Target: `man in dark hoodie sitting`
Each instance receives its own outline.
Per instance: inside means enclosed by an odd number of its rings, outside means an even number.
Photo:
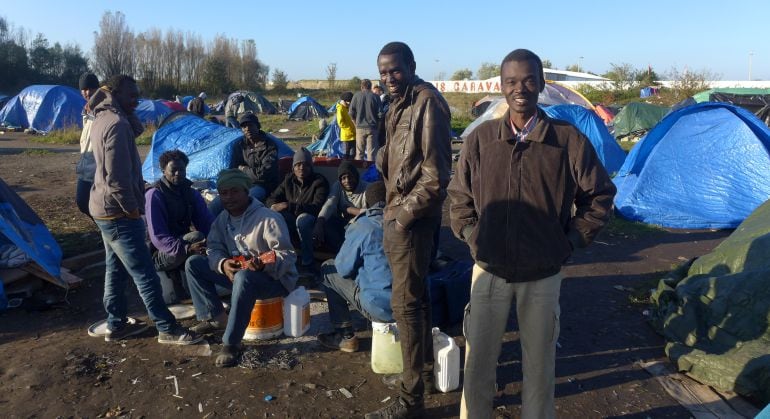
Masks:
[[[125,292],[129,278],[133,280],[151,319],[159,332],[158,343],[186,345],[201,341],[200,336],[180,326],[164,303],[159,278],[154,268],[149,250],[145,243],[146,227],[141,215],[144,210],[145,199],[140,156],[134,139],[144,130],[134,112],[138,104],[139,91],[136,81],[128,75],[119,75],[109,79],[104,87],[92,97],[88,107],[94,110],[95,117],[90,135],[96,167],[94,181],[90,194],[89,211],[101,232],[105,249],[106,263],[103,303],[108,315],[106,341],[120,340],[142,332],[148,327],[144,322],[127,322],[127,305]]]
[[[294,154],[292,171],[277,188],[267,200],[266,205],[283,216],[286,221],[293,240],[299,241],[301,250],[301,259],[300,266],[303,270],[312,271],[314,262],[313,251],[313,232],[317,217],[328,195],[329,189],[327,180],[321,175],[314,172],[312,168],[312,155],[307,149],[302,148]]]
[[[335,253],[340,249],[345,236],[345,227],[367,207],[364,194],[368,183],[360,179],[360,174],[354,165],[349,161],[345,160],[340,163],[338,170],[338,181],[333,184],[330,192],[317,218],[313,236],[317,242]]]

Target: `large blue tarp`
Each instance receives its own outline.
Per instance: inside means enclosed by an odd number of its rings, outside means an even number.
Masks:
[[[160,100],[141,99],[136,109],[135,113],[144,124],[152,124],[156,126],[159,126],[164,118],[173,111]]]
[[[4,181],[0,178],[0,256],[4,258],[14,255],[12,259],[17,263],[7,264],[7,259],[0,261],[0,267],[16,267],[18,262],[25,260],[35,262],[47,272],[53,276],[59,278],[62,255],[61,249],[42,220],[38,216]],[[23,256],[17,259],[19,255]]]
[[[683,108],[671,113],[656,125],[630,152],[614,181],[618,188],[615,203],[616,210],[626,219],[674,228],[735,228],[750,214],[770,197],[770,129],[755,116],[744,109],[723,103],[702,103]]]
[[[615,139],[608,131],[602,119],[594,112],[581,106],[568,104],[570,105],[558,105],[543,107],[544,111],[552,118],[568,122],[578,128],[590,141],[608,173],[612,174],[617,172],[623,164],[627,155],[618,144]]]
[[[178,149],[184,152],[188,156],[190,161],[187,167],[187,177],[192,180],[215,180],[221,170],[231,167],[234,154],[244,138],[240,129],[230,128],[203,119],[187,112],[179,112],[169,116],[155,133],[150,150],[143,164],[142,171],[144,179],[149,182],[153,182],[162,176],[162,172],[159,167],[159,158],[162,153],[169,150]],[[279,158],[293,155],[294,151],[280,139],[268,134],[272,141],[277,144]]]
[[[315,154],[321,154],[329,157],[342,158],[344,153],[343,152],[342,143],[340,140],[340,129],[335,117],[332,122],[327,125],[322,134],[320,139],[306,147],[310,151]]]
[[[0,112],[0,123],[5,125],[32,129],[44,133],[69,127],[77,127],[82,128],[82,110],[85,105],[85,100],[77,90],[71,87],[56,85],[33,85],[26,88],[7,102]]]

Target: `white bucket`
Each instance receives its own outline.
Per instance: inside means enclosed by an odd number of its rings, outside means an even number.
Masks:
[[[284,335],[292,337],[299,337],[306,333],[310,326],[311,317],[310,314],[310,296],[304,286],[300,286],[285,298],[283,304],[283,316],[284,322],[283,327]]]
[[[435,387],[440,391],[445,393],[459,388],[460,363],[460,350],[454,339],[441,331],[434,327],[432,330],[433,342]]]
[[[372,343],[371,366],[374,372],[380,374],[394,374],[403,372],[403,362],[400,342],[398,338],[398,332],[396,323],[385,323],[373,322],[372,327],[373,331],[372,336]]]

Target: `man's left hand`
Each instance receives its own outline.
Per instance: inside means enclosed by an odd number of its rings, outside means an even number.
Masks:
[[[287,209],[289,205],[288,202],[283,202],[279,203],[276,203],[271,206],[270,209],[274,211],[279,212],[283,211]]]

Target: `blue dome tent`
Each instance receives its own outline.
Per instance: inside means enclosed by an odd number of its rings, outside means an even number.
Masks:
[[[544,111],[552,118],[568,122],[576,127],[589,139],[595,150],[599,158],[605,167],[608,173],[612,174],[617,172],[623,164],[627,154],[622,150],[614,138],[607,129],[602,119],[593,111],[578,105],[570,105],[558,105],[543,107]]]
[[[174,149],[179,149],[188,155],[190,161],[187,167],[187,177],[192,180],[215,180],[220,170],[231,167],[233,155],[243,138],[241,130],[227,127],[206,120],[186,112],[176,112],[165,119],[153,136],[152,145],[143,164],[142,173],[145,180],[152,183],[163,175],[159,167],[159,158],[163,152]],[[278,146],[278,157],[293,156],[294,152],[289,146],[279,139],[267,134]]]
[[[289,119],[298,120],[311,120],[317,118],[325,118],[329,116],[329,114],[326,109],[310,96],[304,96],[293,102],[288,111]]]
[[[76,89],[67,86],[53,85],[33,85],[26,88],[7,102],[0,112],[0,123],[4,125],[31,129],[39,132],[46,133],[55,130],[70,127],[82,127],[82,118],[81,113],[86,101]]]
[[[632,150],[618,174],[613,180],[618,187],[615,206],[620,215],[631,220],[674,228],[735,228],[750,214],[770,197],[770,129],[756,117],[744,109],[724,103],[702,103],[677,110],[658,123]]]
[[[159,126],[164,118],[168,115],[172,113],[172,110],[161,101],[159,100],[141,99],[136,109],[135,113],[144,124],[152,124]]]
[[[323,132],[320,139],[306,147],[310,151],[314,154],[320,154],[329,157],[342,158],[343,154],[342,145],[340,139],[340,129],[338,124],[336,118],[333,118],[331,123],[329,123]]]

